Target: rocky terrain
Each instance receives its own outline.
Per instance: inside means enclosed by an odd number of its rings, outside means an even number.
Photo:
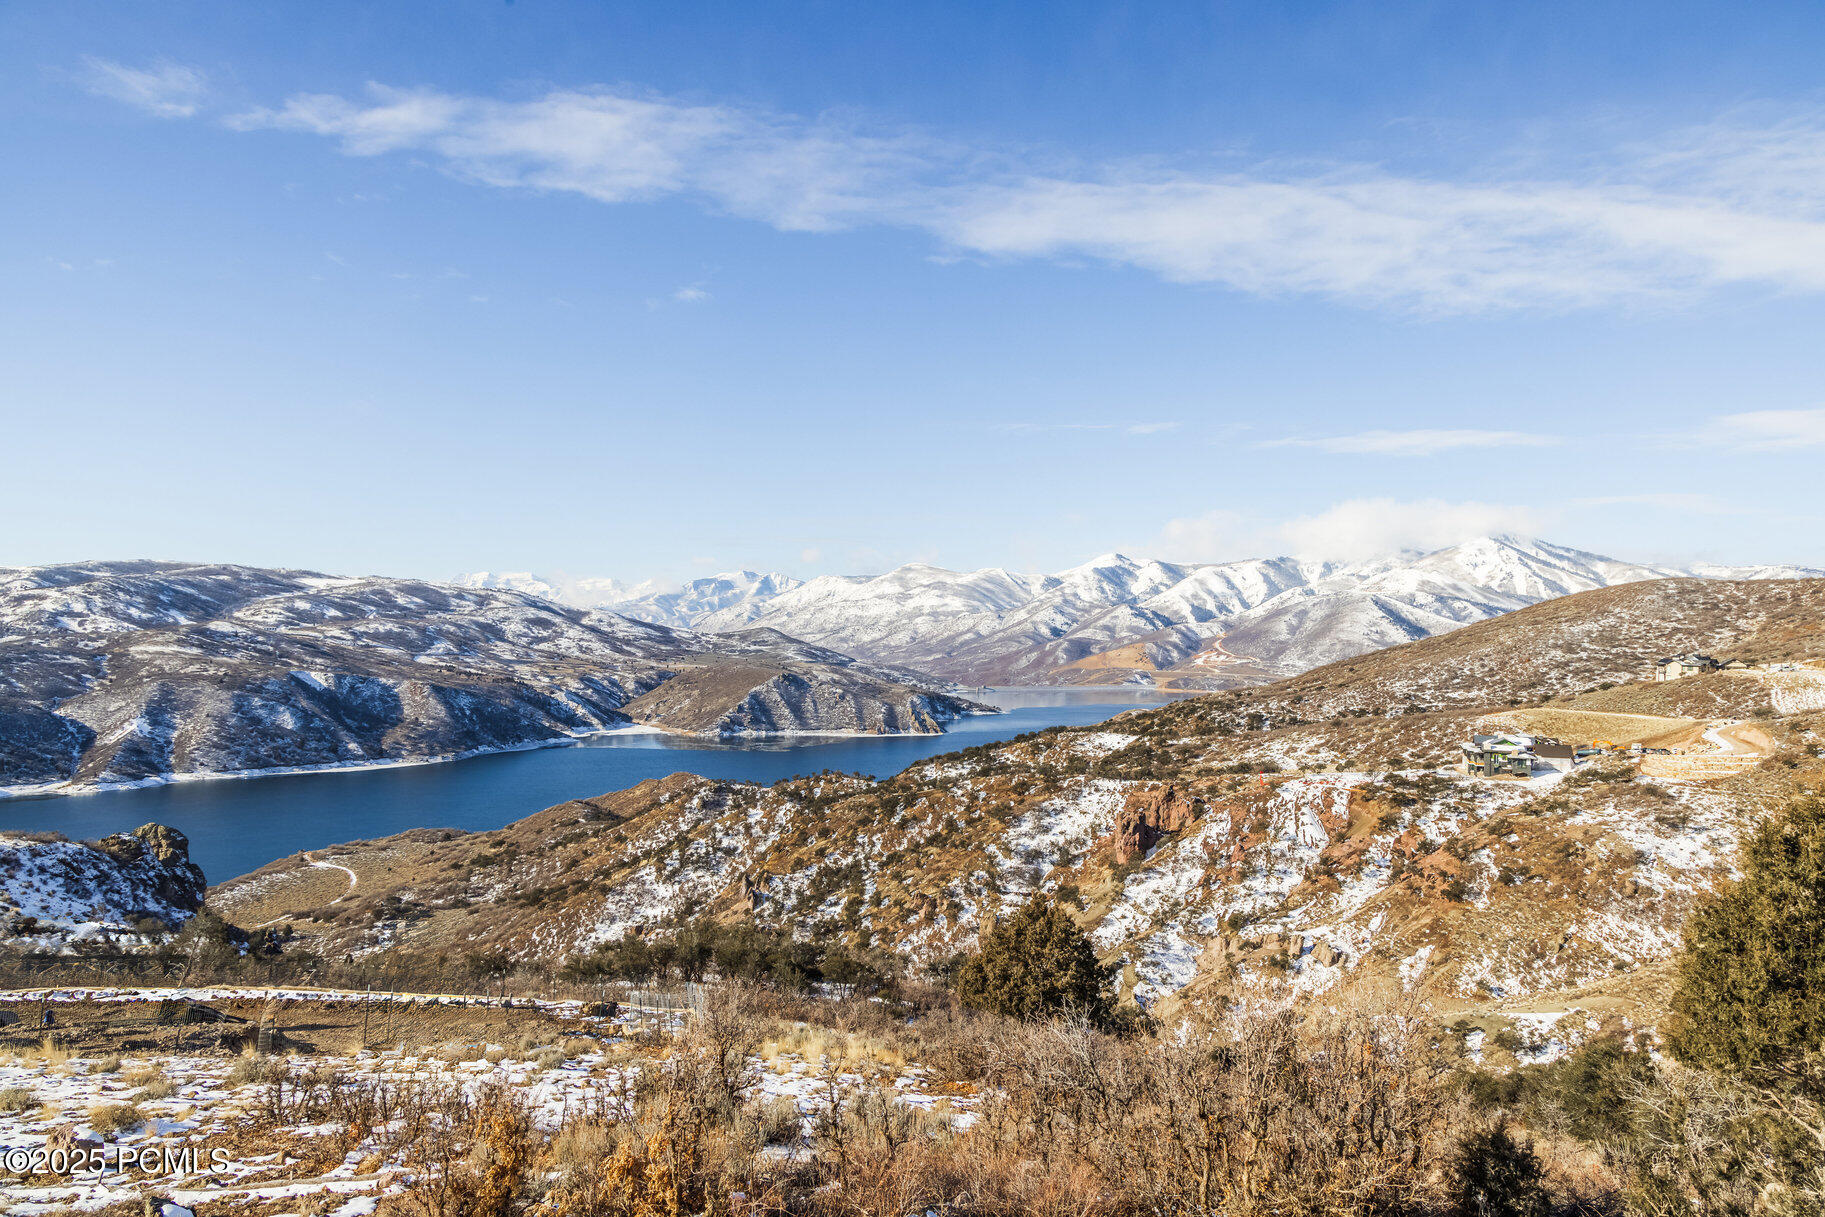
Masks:
[[[474,583],[507,586],[666,624],[716,632],[762,625],[872,660],[907,665],[973,684],[1156,682],[1173,688],[1226,688],[1288,676],[1322,664],[1448,631],[1541,601],[1596,588],[1678,576],[1730,579],[1809,577],[1823,573],[1802,568],[1701,566],[1685,569],[1629,563],[1550,543],[1505,536],[1483,538],[1431,553],[1407,553],[1351,565],[1283,557],[1218,564],[1178,564],[1109,554],[1055,575],[1028,575],[995,568],[960,573],[917,563],[874,577],[824,576],[807,581],[746,571],[696,581],[677,591],[657,591],[599,580],[559,583],[524,574],[465,576]]]
[[[903,669],[872,664],[762,628],[708,635],[566,606],[530,593],[242,567],[134,562],[0,569],[0,787],[17,792],[52,792],[219,774],[438,758],[551,743],[635,723],[689,732],[935,732],[956,715],[985,709],[945,692],[941,682]]]
[[[802,935],[891,950],[937,968],[1037,889],[1064,895],[1106,959],[1120,962],[1124,992],[1161,1014],[1212,1012],[1241,997],[1341,992],[1355,985],[1413,991],[1442,1011],[1536,1022],[1540,1049],[1588,1024],[1652,1023],[1664,991],[1662,971],[1692,903],[1729,877],[1744,829],[1795,789],[1825,779],[1825,580],[1720,581],[1681,578],[1589,591],[1272,684],[1125,714],[1097,728],[1059,729],[937,758],[882,781],[830,772],[764,787],[681,775],[550,809],[493,833],[428,829],[283,860],[215,889],[212,904],[245,924],[277,919],[330,953],[393,947],[455,953],[489,950],[554,962],[697,917],[768,923]],[[1628,740],[1667,738],[1698,754],[1729,753],[1714,766],[1650,771],[1621,758],[1531,780],[1470,778],[1451,771],[1459,742],[1476,729],[1535,715]],[[1694,648],[1797,667],[1694,677],[1690,697],[1637,679],[1649,658]],[[348,868],[350,885],[325,899],[324,865]]]
[[[0,934],[14,946],[60,947],[73,941],[143,942],[179,925],[202,906],[206,883],[202,871],[189,860],[187,837],[165,825],[147,824],[128,834],[115,834],[93,843],[79,843],[44,834],[0,834]]]

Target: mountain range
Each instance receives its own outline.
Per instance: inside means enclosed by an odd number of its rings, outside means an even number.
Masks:
[[[528,592],[236,566],[133,561],[0,569],[0,789],[65,789],[156,782],[184,776],[439,758],[548,743],[635,723],[694,733],[939,732],[947,719],[980,710],[922,674],[866,662],[759,627],[704,634],[567,605]]]
[[[1173,688],[1221,688],[1284,677],[1331,661],[1438,634],[1548,599],[1602,587],[1672,577],[1751,579],[1813,577],[1825,572],[1794,566],[1663,566],[1627,562],[1544,541],[1500,534],[1429,552],[1410,551],[1351,565],[1283,556],[1215,564],[1181,564],[1110,553],[1056,574],[1034,575],[993,568],[962,572],[916,563],[874,576],[820,576],[805,582],[783,574],[739,570],[664,590],[597,580],[563,583],[526,574],[481,573],[458,577],[464,585],[516,589],[671,627],[714,632],[763,627],[877,662],[904,665],[975,685],[1151,682]]]

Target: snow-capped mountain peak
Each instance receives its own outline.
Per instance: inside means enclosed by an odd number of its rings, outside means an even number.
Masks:
[[[1814,577],[1822,573],[1792,566],[1679,568],[1627,562],[1530,537],[1497,533],[1434,551],[1409,551],[1351,564],[1285,556],[1212,564],[1182,564],[1110,552],[1054,574],[1030,575],[993,567],[963,572],[916,562],[874,576],[819,576],[808,581],[745,570],[694,581],[678,591],[605,599],[594,606],[647,621],[716,633],[761,625],[808,642],[879,661],[914,666],[973,683],[1040,683],[1087,678],[1152,679],[1151,673],[1184,665],[1221,639],[1226,680],[1238,677],[1232,662],[1246,659],[1254,676],[1284,675],[1329,660],[1448,630],[1543,600],[1616,584],[1671,577],[1740,578]],[[1204,681],[1212,669],[1194,666],[1170,679]]]

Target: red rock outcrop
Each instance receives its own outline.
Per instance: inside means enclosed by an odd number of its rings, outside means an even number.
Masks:
[[[1202,800],[1172,783],[1163,786],[1134,791],[1128,797],[1116,824],[1113,836],[1113,850],[1118,863],[1127,863],[1143,857],[1165,834],[1178,831],[1188,826],[1202,814],[1205,805]]]

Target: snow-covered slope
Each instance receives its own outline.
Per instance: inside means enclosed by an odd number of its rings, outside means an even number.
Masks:
[[[714,616],[719,630],[740,628],[754,620],[771,600],[802,585],[802,581],[788,575],[741,570],[696,579],[676,588],[653,579],[630,584],[611,578],[598,577],[575,579],[543,576],[527,572],[471,572],[458,575],[451,582],[460,587],[518,591],[546,597],[575,607],[601,610],[656,624],[690,628]]]
[[[766,629],[710,635],[559,604],[542,594],[381,578],[336,578],[302,572],[136,561],[0,570],[0,788],[114,785],[207,774],[446,757],[550,742],[629,723],[628,705],[680,676],[692,679],[693,697],[643,705],[639,720],[687,731],[935,731],[944,720],[973,709],[918,673],[867,662]],[[769,708],[764,720],[752,711],[757,695]]]
[[[1319,664],[1448,630],[1551,598],[1624,583],[1681,576],[1728,579],[1816,578],[1825,572],[1792,566],[1678,568],[1630,563],[1538,540],[1495,535],[1433,552],[1406,552],[1352,565],[1284,557],[1202,565],[1173,564],[1110,553],[1055,575],[1029,575],[992,567],[963,573],[915,563],[872,577],[821,576],[805,582],[747,571],[698,581],[675,593],[624,596],[611,604],[631,616],[710,632],[761,626],[867,658],[919,668],[971,683],[1050,683],[1146,679],[1171,668],[1170,682],[1202,686],[1292,674]],[[1222,665],[1191,661],[1220,640]],[[546,582],[531,576],[489,577],[518,579],[517,587]],[[545,593],[576,602],[576,592]]]
[[[674,591],[642,591],[637,588],[624,597],[601,600],[595,605],[633,618],[689,628],[714,616],[718,629],[736,629],[753,622],[770,601],[801,586],[802,581],[787,575],[743,570],[694,580]]]
[[[54,946],[73,938],[113,938],[157,928],[145,925],[149,918],[170,929],[201,907],[206,887],[204,873],[189,859],[187,838],[179,830],[148,823],[131,834],[115,834],[93,843],[79,843],[44,834],[25,836],[0,833],[0,939]]]

